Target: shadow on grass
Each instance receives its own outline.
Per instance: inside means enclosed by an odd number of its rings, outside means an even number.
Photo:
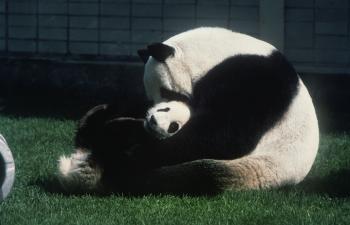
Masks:
[[[56,176],[52,176],[50,177],[38,178],[38,179],[30,183],[30,185],[37,186],[43,191],[47,193],[54,194],[62,194],[67,195],[68,193],[62,188],[58,179]]]
[[[308,194],[326,195],[332,198],[346,198],[350,197],[350,169],[340,169],[342,170],[334,171],[330,172],[327,176],[321,177],[320,176],[312,177],[306,179],[298,185],[293,187],[285,187],[280,190],[285,191],[289,192],[296,190],[300,190]]]
[[[350,197],[350,169],[343,169],[338,171],[333,171],[328,175],[324,177],[314,177],[306,179],[297,186],[289,187],[290,186],[279,189],[282,191],[291,192],[296,190],[300,190],[305,193],[308,194],[326,195],[332,198],[346,198]],[[50,177],[40,178],[34,181],[31,185],[37,186],[44,192],[51,194],[59,194],[63,195],[67,197],[72,196],[77,196],[92,195],[98,197],[106,197],[114,195],[132,198],[137,197],[141,197],[149,195],[156,196],[160,196],[169,195],[181,197],[181,196],[194,197],[204,196],[209,197],[213,197],[221,193],[220,192],[212,193],[145,193],[141,193],[119,192],[118,191],[112,192],[106,192],[84,193],[77,191],[68,192],[63,189],[60,184],[58,178],[54,176],[55,177]]]
[[[342,169],[338,171],[333,171],[329,173],[330,174],[324,177],[317,177],[308,179],[304,181],[301,185],[301,186],[306,192],[320,194],[325,194],[331,197],[342,198],[350,197],[350,169]]]
[[[77,196],[92,195],[98,197],[104,197],[112,195],[109,193],[85,193],[77,191],[73,191],[69,192],[63,189],[57,177],[56,176],[52,176],[50,177],[46,177],[40,178],[36,180],[29,184],[31,185],[39,187],[43,192],[50,194],[59,194],[67,197],[72,196]]]
[[[157,196],[161,197],[164,196],[187,197],[207,197],[209,198],[214,197],[223,192],[221,191],[206,191],[196,192],[192,191],[184,192],[159,192],[147,191],[143,190],[138,187],[137,190],[129,190],[124,188],[123,191],[114,190],[107,190],[92,192],[82,192],[81,189],[71,190],[69,192],[64,189],[63,188],[60,183],[57,176],[52,176],[46,177],[39,178],[30,183],[30,185],[38,187],[42,191],[48,194],[56,195],[57,194],[62,195],[66,197],[73,196],[86,196],[86,195],[90,196],[103,197],[116,196],[120,196],[128,198],[141,198],[147,196]]]

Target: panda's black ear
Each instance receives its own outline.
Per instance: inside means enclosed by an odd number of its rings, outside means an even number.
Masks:
[[[168,57],[174,55],[175,51],[176,50],[172,47],[168,45],[161,43],[154,43],[150,45],[148,45],[148,50],[151,56],[155,58],[156,60],[160,62],[164,62]]]
[[[137,51],[139,56],[142,60],[145,64],[146,63],[150,55],[149,50],[147,49],[141,49]]]

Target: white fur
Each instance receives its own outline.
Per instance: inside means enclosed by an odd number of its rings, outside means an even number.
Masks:
[[[154,106],[148,110],[146,117],[145,125],[146,129],[151,129],[154,134],[160,139],[167,138],[177,133],[178,131],[169,134],[168,130],[170,123],[175,122],[179,125],[179,131],[189,119],[191,114],[189,107],[185,103],[177,101],[171,101],[169,102],[162,102]],[[151,116],[156,120],[157,125],[156,126],[150,123]],[[170,110],[168,112],[158,111],[165,108],[167,108]]]
[[[230,172],[228,176],[222,177],[218,176],[224,186],[221,188],[228,189],[257,189],[278,187],[289,184],[296,184],[303,180],[310,170],[318,150],[319,138],[319,134],[316,115],[311,99],[307,90],[300,80],[300,89],[289,109],[280,122],[263,136],[256,148],[251,154],[235,160],[215,160],[217,165],[225,168]]]
[[[299,91],[283,118],[277,125],[264,135],[255,149],[252,154],[255,157],[260,156],[267,157],[274,162],[275,168],[273,168],[279,178],[277,181],[276,185],[295,184],[303,180],[311,168],[315,158],[318,149],[319,139],[319,134],[317,118],[310,95],[300,79],[300,84]]]
[[[91,192],[98,191],[102,184],[100,184],[102,172],[98,166],[91,166],[88,160],[90,153],[81,150],[77,150],[77,151],[69,156],[70,157],[65,156],[61,156],[59,160],[59,173],[58,177],[62,187],[67,191],[71,192],[80,191]]]

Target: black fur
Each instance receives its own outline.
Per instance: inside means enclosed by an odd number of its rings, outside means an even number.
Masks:
[[[83,145],[92,150],[98,162],[105,167],[105,175],[107,182],[118,187],[123,186],[127,189],[134,185],[129,177],[146,177],[160,167],[173,165],[200,159],[233,159],[250,153],[255,147],[260,139],[285,113],[298,90],[298,76],[293,68],[287,61],[282,54],[276,51],[268,57],[253,55],[239,55],[227,59],[212,69],[194,85],[192,96],[186,99],[192,110],[191,118],[179,132],[172,137],[162,140],[158,140],[145,133],[141,120],[117,121],[113,124],[108,125],[108,121],[116,117],[112,110],[106,108],[97,110],[85,118],[77,133],[77,147]]]
[[[139,53],[138,54],[144,63],[146,63],[148,60],[150,56],[151,56],[160,62],[164,62],[167,58],[173,55],[174,55],[175,49],[172,47],[168,45],[161,43],[154,43],[147,46],[147,49],[141,49],[137,51]]]
[[[154,43],[147,46],[150,56],[154,57],[157,61],[162,62],[163,62],[170,56],[174,55],[175,49],[172,47],[168,45],[161,43]]]
[[[158,111],[156,112],[166,112],[170,111],[170,108],[168,107],[165,108],[156,110]]]

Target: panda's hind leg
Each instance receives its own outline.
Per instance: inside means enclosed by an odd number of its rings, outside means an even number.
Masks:
[[[76,149],[76,151],[69,156],[62,156],[59,158],[58,169],[58,179],[61,185],[64,190],[70,193],[96,193],[102,191],[102,182],[101,184],[102,171],[100,167],[95,163],[91,160],[89,151],[82,149]]]

